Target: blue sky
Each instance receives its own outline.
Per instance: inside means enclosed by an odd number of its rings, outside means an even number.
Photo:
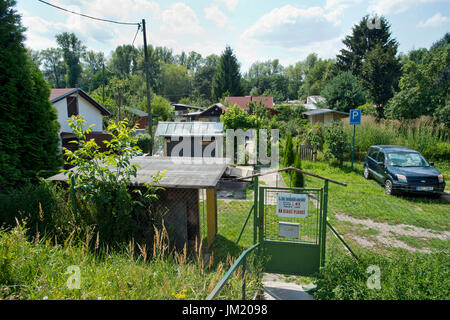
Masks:
[[[242,67],[241,71],[245,73],[253,62],[279,58],[282,65],[287,66],[302,60],[310,53],[316,52],[321,58],[330,58],[335,56],[343,46],[342,41],[356,23],[365,15],[379,14],[385,16],[391,24],[392,34],[400,44],[399,51],[404,52],[423,47],[427,48],[450,30],[450,0],[312,0],[308,1],[270,0],[206,0],[184,1],[132,0],[46,0],[49,2],[72,10],[97,17],[129,22],[138,22],[145,18],[148,26],[148,40],[151,45],[171,47],[176,55],[182,51],[196,51],[205,56],[213,53],[220,54],[228,44],[232,47]],[[22,23],[28,28],[26,45],[35,50],[39,50],[56,46],[55,35],[65,31],[74,32],[89,49],[104,52],[108,56],[117,45],[132,43],[136,30],[135,26],[124,26],[105,23],[78,17],[47,6],[35,0],[17,0],[17,8],[22,17]],[[142,46],[142,36],[138,36],[135,45]]]

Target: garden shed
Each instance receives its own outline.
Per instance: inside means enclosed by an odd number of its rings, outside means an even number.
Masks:
[[[212,245],[217,233],[217,186],[227,167],[227,159],[215,158],[213,163],[205,161],[201,158],[182,158],[152,157],[140,156],[132,159],[131,163],[139,165],[136,177],[132,179],[130,187],[135,188],[143,187],[147,183],[153,182],[151,177],[160,172],[164,174],[157,185],[164,189],[159,193],[158,207],[165,211],[164,219],[166,227],[171,231],[171,240],[175,245],[177,249],[182,249],[187,242],[188,249],[195,249],[196,240],[199,244],[202,238],[201,230],[204,230],[207,236],[208,248]],[[68,178],[65,174],[61,173],[47,179],[53,181],[60,181],[67,182]],[[200,219],[204,211],[205,219]],[[206,225],[201,227],[202,220]]]

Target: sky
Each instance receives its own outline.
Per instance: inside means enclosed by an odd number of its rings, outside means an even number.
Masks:
[[[284,67],[305,59],[308,54],[316,52],[321,59],[334,58],[343,46],[342,41],[363,16],[383,15],[390,22],[392,35],[399,43],[399,52],[407,52],[413,49],[428,48],[450,30],[450,0],[312,0],[308,1],[278,0],[195,0],[188,1],[130,0],[45,0],[48,2],[78,12],[100,18],[128,22],[139,22],[146,19],[148,43],[155,46],[165,46],[173,49],[174,54],[195,51],[205,56],[212,54],[220,55],[228,44],[232,48],[241,66],[241,72],[245,73],[253,62],[278,59]],[[137,26],[119,25],[96,21],[70,14],[48,6],[36,0],[17,0],[17,10],[22,16],[22,23],[26,28],[26,46],[35,50],[40,50],[56,46],[55,35],[64,32],[74,32],[90,50],[103,51],[108,58],[118,45],[132,44],[137,30]],[[142,32],[135,39],[135,46],[143,46]]]

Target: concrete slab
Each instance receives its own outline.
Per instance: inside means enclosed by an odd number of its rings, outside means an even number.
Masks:
[[[314,300],[314,297],[305,291],[303,287],[294,283],[289,283],[278,281],[270,281],[268,282],[263,282],[264,290],[265,290],[264,295],[264,300]]]

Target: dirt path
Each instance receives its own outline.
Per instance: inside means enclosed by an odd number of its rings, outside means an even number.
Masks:
[[[379,231],[379,234],[374,235],[376,242],[365,238],[359,235],[351,234],[350,237],[364,247],[372,247],[379,243],[388,246],[406,249],[410,251],[432,252],[426,248],[419,249],[411,246],[400,240],[396,239],[396,237],[401,236],[416,237],[414,238],[429,239],[434,238],[442,240],[446,240],[450,238],[450,231],[442,231],[440,232],[429,229],[403,224],[391,225],[386,223],[378,222],[368,219],[359,219],[343,214],[335,214],[336,220],[348,222],[354,225],[362,225],[364,230],[373,229]]]

